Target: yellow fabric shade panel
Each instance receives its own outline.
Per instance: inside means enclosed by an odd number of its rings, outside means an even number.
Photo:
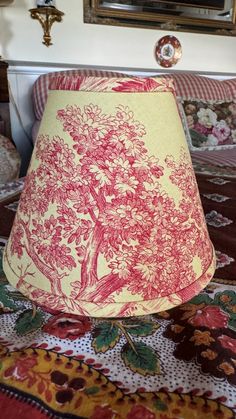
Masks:
[[[190,157],[177,107],[172,84],[160,78],[114,78],[76,77],[72,82],[64,77],[53,81],[13,227],[4,255],[4,269],[9,282],[38,304],[53,309],[76,314],[98,317],[116,317],[140,315],[162,311],[188,300],[202,289],[212,278],[215,267],[214,250],[210,242]]]

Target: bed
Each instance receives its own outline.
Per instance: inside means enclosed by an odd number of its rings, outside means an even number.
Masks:
[[[1,256],[11,229],[20,196],[24,183],[24,177],[0,186],[0,387],[0,402],[2,417],[25,419],[33,417],[37,419],[56,418],[94,418],[98,419],[125,418],[130,419],[141,418],[145,419],[234,418],[236,411],[236,296],[235,291],[236,269],[236,166],[234,158],[235,147],[217,153],[196,151],[191,154],[210,236],[215,248],[217,257],[217,267],[214,278],[202,292],[187,303],[170,310],[153,315],[126,319],[96,319],[66,314],[37,307],[9,285],[1,266]],[[34,87],[34,104],[42,104],[42,85],[46,85],[47,78],[42,77]]]

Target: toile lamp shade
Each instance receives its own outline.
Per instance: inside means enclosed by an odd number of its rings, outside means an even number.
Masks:
[[[61,76],[53,80],[43,118],[10,237],[4,253],[4,270],[10,283],[39,305],[69,313],[99,317],[117,317],[141,315],[162,311],[185,302],[200,292],[212,278],[215,267],[214,250],[210,242],[191,161],[174,94],[172,81],[159,78],[110,78]]]

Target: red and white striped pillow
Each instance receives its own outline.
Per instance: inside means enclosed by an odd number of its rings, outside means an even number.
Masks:
[[[227,79],[222,82],[222,83],[225,87],[226,88],[229,90],[230,94],[234,99],[235,101],[236,97],[236,78],[231,78],[233,79]]]
[[[186,73],[181,73],[177,74],[173,74],[164,76],[165,77],[171,77],[174,81],[175,89],[177,97],[184,100],[209,100],[228,101],[233,100],[233,93],[232,90],[226,81],[219,80],[204,76]],[[236,85],[236,78],[235,80],[235,87]],[[236,93],[234,96],[236,99]]]

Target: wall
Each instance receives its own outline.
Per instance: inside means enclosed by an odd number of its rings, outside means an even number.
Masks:
[[[160,70],[162,68],[156,63],[153,52],[155,44],[160,37],[167,34],[175,34],[182,44],[183,54],[181,59],[174,69],[196,71],[205,73],[210,72],[236,73],[236,37],[196,34],[177,32],[173,33],[165,31],[134,28],[126,28],[87,24],[83,24],[83,0],[57,0],[56,4],[59,9],[65,12],[63,23],[54,23],[52,30],[53,41],[54,45],[48,48],[42,44],[42,29],[39,22],[31,19],[28,10],[35,6],[35,0],[15,0],[11,6],[4,8],[0,8],[0,53],[5,59],[13,61],[38,62],[70,64],[123,68]]]

